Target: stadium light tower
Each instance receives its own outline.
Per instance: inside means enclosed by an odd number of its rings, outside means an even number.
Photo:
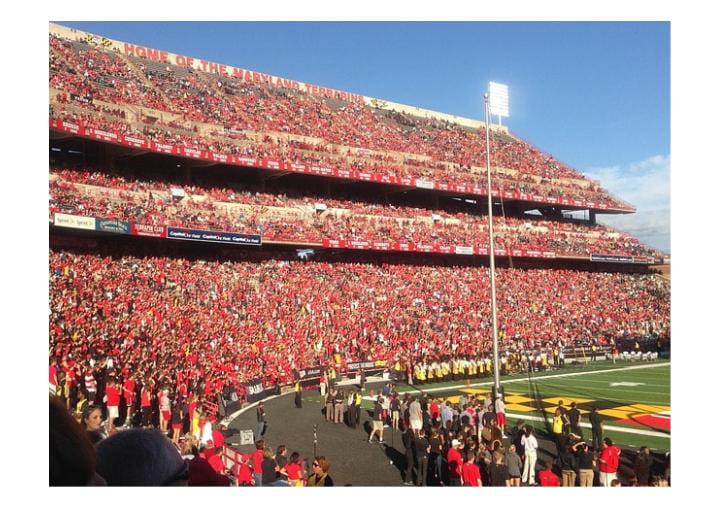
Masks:
[[[491,300],[493,343],[493,370],[494,374],[493,397],[494,400],[503,393],[500,383],[497,320],[496,295],[495,276],[494,243],[493,225],[491,177],[490,160],[490,136],[489,132],[491,95],[485,92],[484,97],[486,137],[486,162],[487,178],[488,212],[489,242],[490,264]]]
[[[499,125],[502,125],[502,117],[509,117],[509,100],[508,85],[497,83],[491,81],[489,84],[490,113],[497,116]]]

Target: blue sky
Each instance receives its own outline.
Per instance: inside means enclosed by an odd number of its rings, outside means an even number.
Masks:
[[[130,42],[306,82],[467,117],[482,119],[482,95],[490,79],[510,86],[510,117],[505,122],[511,131],[587,175],[600,181],[609,191],[637,206],[638,214],[605,219],[611,225],[631,232],[645,243],[670,252],[669,174],[670,150],[670,23],[641,22],[604,23],[582,22],[361,23],[235,23],[167,22],[163,23],[63,22],[59,24]]]

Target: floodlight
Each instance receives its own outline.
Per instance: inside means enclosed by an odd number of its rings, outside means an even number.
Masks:
[[[493,82],[489,82],[490,110],[491,114],[501,117],[509,117],[509,99],[508,86],[503,84]]]

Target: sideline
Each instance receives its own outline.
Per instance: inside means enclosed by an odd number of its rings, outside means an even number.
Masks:
[[[533,377],[533,380],[537,380],[604,373],[623,370],[634,370],[670,366],[670,362],[662,363],[630,366],[608,369],[578,372],[573,372],[565,374],[560,374],[544,375]],[[492,381],[471,383],[469,386],[464,385],[446,386],[431,388],[416,388],[424,392],[430,392],[454,390],[463,388],[487,385],[493,385]],[[665,433],[654,433],[635,429],[610,426],[605,426],[604,429],[611,431],[618,431],[630,433],[634,433],[665,438],[670,438],[670,435]],[[259,401],[247,405],[219,422],[227,427],[239,416],[258,405]],[[542,421],[544,418],[517,414],[506,413],[506,417],[528,420]],[[517,382],[528,381],[527,377],[504,380],[503,384]],[[294,391],[288,391],[279,395],[267,397],[262,401],[275,399],[292,393]],[[368,400],[374,400],[374,397],[364,396],[363,399]],[[581,427],[590,427],[589,423],[581,423]]]

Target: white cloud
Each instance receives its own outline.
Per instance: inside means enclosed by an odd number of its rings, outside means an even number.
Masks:
[[[670,160],[669,156],[656,155],[645,160],[624,165],[588,169],[584,175],[596,180],[613,195],[622,199],[636,207],[637,213],[629,215],[598,215],[598,222],[629,233],[648,245],[669,253],[670,249]]]

